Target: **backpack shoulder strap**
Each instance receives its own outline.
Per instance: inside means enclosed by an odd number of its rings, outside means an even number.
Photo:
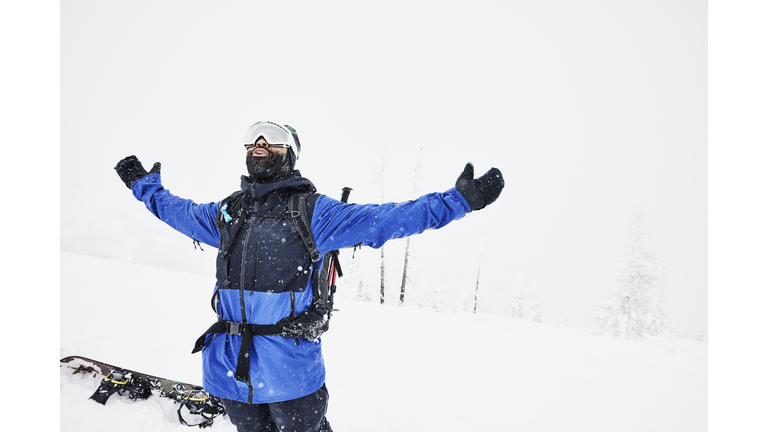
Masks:
[[[215,221],[216,226],[220,229],[224,228],[225,223],[231,220],[231,216],[236,214],[242,204],[242,199],[244,194],[243,190],[239,190],[234,192],[222,200],[220,203],[219,211],[216,216]]]
[[[312,276],[312,284],[314,288],[313,298],[313,302],[320,300],[328,307],[332,309],[333,301],[333,291],[329,284],[329,278],[330,266],[333,265],[336,272],[340,274],[340,267],[334,251],[329,252],[324,256],[322,268],[318,265],[321,257],[320,253],[317,249],[313,235],[311,231],[311,221],[308,206],[312,206],[312,210],[314,210],[314,205],[317,195],[311,195],[307,193],[301,193],[291,196],[289,199],[288,209],[292,220],[310,255],[313,267]]]
[[[311,223],[307,209],[307,203],[308,193],[298,193],[290,196],[288,203],[288,209],[291,220],[296,228],[308,252],[313,263],[317,263],[320,259],[320,254],[317,249],[313,235],[311,231]]]

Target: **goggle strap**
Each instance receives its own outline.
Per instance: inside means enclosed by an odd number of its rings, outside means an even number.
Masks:
[[[298,135],[295,129],[288,125],[284,125],[291,133],[295,142],[296,146],[296,158],[298,159],[299,156],[301,151],[301,146],[299,140]]]

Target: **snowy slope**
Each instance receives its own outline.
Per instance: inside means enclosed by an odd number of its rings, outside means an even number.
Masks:
[[[707,430],[707,342],[653,338],[641,343],[593,335],[584,330],[558,327],[498,316],[381,305],[340,298],[330,331],[323,339],[331,400],[328,417],[336,432],[513,430],[520,431],[640,431],[669,432],[702,431]],[[212,278],[75,254],[61,253],[61,316],[60,357],[78,354],[162,376],[195,383],[201,383],[200,355],[189,355],[195,339],[216,319],[208,303],[214,282]],[[62,373],[60,390],[61,432],[129,431],[178,431],[191,429],[178,424],[173,404],[157,399],[134,403],[115,396],[103,407],[87,399],[99,384],[95,379]],[[226,419],[214,425],[213,431],[236,431]]]

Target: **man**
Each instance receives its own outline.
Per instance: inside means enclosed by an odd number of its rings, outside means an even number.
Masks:
[[[194,240],[218,247],[216,284],[212,302],[219,319],[199,341],[196,349],[203,349],[203,385],[206,391],[221,398],[229,417],[240,432],[283,431],[332,431],[325,417],[328,400],[319,334],[326,328],[329,310],[316,293],[322,291],[316,275],[327,252],[360,244],[379,249],[386,241],[440,228],[494,202],[505,185],[501,172],[494,168],[475,180],[473,165],[467,164],[454,187],[443,193],[432,193],[408,202],[377,205],[346,204],[316,192],[314,185],[294,168],[301,148],[295,129],[272,122],[258,122],[247,131],[245,139],[247,176],[241,176],[241,189],[218,203],[199,204],[174,196],[162,186],[158,161],[148,173],[134,155],[120,161],[115,168],[121,179],[155,216]],[[302,226],[299,220],[305,217],[307,222]]]

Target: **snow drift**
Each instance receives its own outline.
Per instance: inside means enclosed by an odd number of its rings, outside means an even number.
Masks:
[[[707,343],[680,339],[653,338],[640,342],[595,335],[586,330],[553,326],[507,317],[375,304],[344,298],[345,284],[341,278],[332,328],[323,338],[330,402],[328,418],[336,432],[517,430],[522,431],[647,431],[664,432],[706,431],[707,427]],[[191,274],[61,252],[61,317],[60,356],[81,355],[148,373],[198,384],[202,382],[200,356],[190,354],[195,339],[216,319],[209,302],[215,279]],[[114,395],[104,407],[88,399],[99,384],[95,379],[62,371],[60,388],[61,432],[134,431],[139,430],[170,431],[190,430],[178,423],[172,402],[158,398],[135,402]],[[213,431],[236,431],[226,417],[217,419]]]

